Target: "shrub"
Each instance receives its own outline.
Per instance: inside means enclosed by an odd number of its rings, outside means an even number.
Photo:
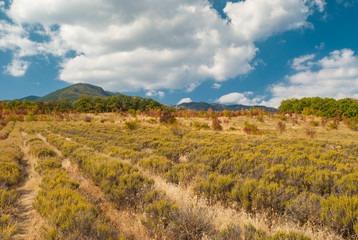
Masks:
[[[258,135],[262,134],[262,133],[255,124],[250,124],[246,121],[245,120],[244,125],[243,131],[247,134]]]
[[[30,113],[29,111],[26,119],[26,120],[30,122],[33,121],[37,120],[36,119],[34,113],[30,111]]]
[[[337,197],[331,196],[322,202],[322,219],[324,223],[333,229],[337,232],[341,234],[346,238],[350,238],[354,239],[354,237],[358,237],[358,221],[357,223],[358,215],[358,196],[351,197],[345,196]]]
[[[219,240],[237,240],[242,239],[242,231],[240,226],[231,224],[217,234],[216,239]]]
[[[35,154],[46,157],[38,159],[38,164],[36,168],[43,177],[40,186],[43,189],[38,192],[34,206],[41,216],[48,219],[52,227],[48,230],[43,232],[45,238],[52,239],[56,239],[60,238],[67,239],[110,239],[114,236],[114,232],[108,226],[108,222],[100,216],[98,211],[95,206],[91,204],[76,190],[80,185],[71,179],[61,167],[61,159],[55,157],[49,158],[47,154],[41,154],[51,151],[42,140],[29,137],[28,146],[29,144],[31,149],[35,148]]]
[[[358,195],[358,173],[352,173],[344,176],[340,179],[337,182],[338,193],[341,195],[353,196]]]
[[[289,203],[286,209],[286,215],[290,217],[292,220],[297,221],[302,225],[308,222],[315,224],[316,224],[320,223],[321,207],[321,198],[314,194],[310,194],[305,192],[300,194],[297,198]]]
[[[264,211],[269,210],[269,213],[284,213],[285,207],[289,201],[292,197],[293,193],[289,192],[292,190],[290,188],[286,188],[281,184],[260,182],[260,183],[256,190],[256,195],[253,201],[253,207],[258,210]]]
[[[173,163],[164,157],[154,156],[151,157],[146,159],[143,159],[142,162],[142,166],[158,174],[163,174],[171,170],[173,165]]]
[[[206,129],[210,129],[210,126],[206,123],[201,123],[197,121],[194,121],[192,124],[194,128],[198,129],[196,130]]]
[[[356,120],[352,120],[348,121],[348,127],[349,129],[354,131],[358,131],[358,125]]]
[[[208,179],[198,179],[198,180],[194,188],[194,191],[198,194],[202,194],[209,199],[214,202],[219,200],[221,201],[225,201],[229,199],[231,191],[235,185],[235,179],[229,176],[224,176],[216,174],[211,174]]]
[[[279,131],[282,135],[283,131],[284,133],[286,129],[286,124],[280,121],[279,121],[277,125],[278,132]]]
[[[137,118],[136,120],[132,121],[125,122],[125,128],[130,130],[134,130],[138,128],[139,126]]]
[[[212,129],[216,131],[221,131],[223,129],[221,125],[221,121],[219,119],[215,118],[212,120]]]
[[[305,128],[305,132],[308,137],[312,139],[316,138],[316,131],[313,127],[309,126]]]
[[[188,206],[176,211],[173,211],[169,214],[172,220],[169,226],[170,230],[180,239],[201,240],[205,236],[209,237],[209,238],[213,236],[215,232],[214,228],[211,223],[212,219],[205,208],[196,208],[193,206]]]
[[[19,184],[22,178],[23,178],[22,171],[22,170],[18,164],[14,162],[0,162],[0,186],[13,186]]]
[[[317,121],[312,120],[309,122],[310,126],[315,127],[319,126],[319,122]]]
[[[312,239],[302,234],[294,232],[291,232],[287,233],[279,231],[280,232],[277,232],[272,236],[268,239],[273,240],[310,240]]]
[[[178,210],[177,206],[174,205],[167,200],[165,199],[161,199],[163,200],[157,201],[147,206],[145,210],[145,214],[146,218],[142,220],[142,223],[146,228],[150,236],[156,239],[165,239],[165,236],[168,235],[168,229],[169,224],[172,220],[171,213]]]
[[[85,122],[91,122],[92,120],[93,119],[89,116],[85,116],[84,121]]]
[[[338,129],[338,124],[334,122],[333,122],[329,124],[329,128],[332,129]]]
[[[18,194],[17,194],[16,190],[9,190],[11,191],[4,190],[0,190],[0,205],[2,209],[9,206],[13,204],[17,198]]]
[[[253,211],[253,201],[256,195],[256,191],[258,182],[256,180],[250,179],[248,180],[247,180],[242,183],[237,183],[230,194],[230,196],[231,200],[235,201],[239,204],[240,208],[242,206],[246,211],[251,212]]]
[[[263,240],[268,239],[268,236],[266,232],[260,229],[257,229],[251,224],[244,226],[244,239],[247,240]]]
[[[161,116],[160,117],[160,123],[172,124],[176,122],[175,114],[171,111],[167,110],[169,111],[166,111],[162,112]]]
[[[322,118],[321,121],[321,126],[325,127],[327,124],[328,123],[328,119],[326,118]]]
[[[5,240],[9,240],[13,239],[13,236],[18,232],[16,227],[14,223],[12,223],[11,219],[6,215],[0,215],[0,239]]]
[[[166,180],[169,182],[177,184],[183,184],[184,186],[190,183],[194,177],[204,171],[205,171],[206,167],[203,165],[184,164],[180,164],[178,165],[174,165],[172,169],[168,172],[165,175]]]
[[[171,131],[173,135],[178,137],[182,139],[187,132],[186,129],[185,129],[181,126],[180,126],[177,124],[175,124],[171,129]]]
[[[260,115],[257,119],[260,123],[264,123],[264,118],[261,116]]]

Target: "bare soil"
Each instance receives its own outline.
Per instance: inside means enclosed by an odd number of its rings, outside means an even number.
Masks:
[[[24,155],[23,160],[25,163],[25,171],[27,175],[23,184],[23,185],[16,189],[19,195],[19,199],[15,205],[15,211],[14,216],[18,223],[18,233],[13,239],[21,239],[32,240],[43,239],[41,234],[42,228],[45,222],[33,206],[37,194],[40,189],[39,185],[41,182],[41,178],[35,170],[36,159],[29,155],[29,150],[24,141],[22,148]],[[26,135],[23,133],[24,137]]]

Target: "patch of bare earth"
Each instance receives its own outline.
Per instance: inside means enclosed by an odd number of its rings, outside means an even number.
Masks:
[[[42,235],[41,233],[42,227],[45,223],[45,222],[33,206],[37,194],[40,189],[39,185],[41,182],[41,178],[35,170],[36,159],[29,155],[29,151],[28,147],[24,143],[22,147],[24,154],[23,159],[26,165],[25,171],[27,175],[25,181],[22,186],[16,189],[19,195],[19,199],[15,205],[15,211],[14,215],[17,221],[18,233],[13,239],[19,239],[33,240],[42,239]]]
[[[118,210],[106,197],[99,187],[94,184],[91,180],[86,177],[77,164],[72,162],[67,158],[62,161],[62,167],[64,168],[71,179],[79,183],[80,185],[78,189],[84,197],[85,197],[91,202],[98,207],[99,210],[106,216],[107,216],[113,226],[119,228],[120,233],[127,237],[125,239],[140,239],[147,240],[151,239],[147,236],[146,231],[141,223],[141,219],[143,216],[134,212],[125,210]],[[43,135],[38,135],[44,142],[62,158],[62,153],[54,146],[47,142],[47,140]]]

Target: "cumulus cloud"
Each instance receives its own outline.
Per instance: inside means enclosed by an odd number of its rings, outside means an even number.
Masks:
[[[318,8],[318,10],[322,12],[325,6],[325,1],[323,0],[306,1],[288,0],[275,0],[271,1],[263,0],[247,0],[236,2],[237,3],[228,2],[224,10],[230,19],[233,27],[238,35],[249,41],[254,41],[264,39],[272,35],[272,34],[303,27],[311,25],[306,20],[309,15],[311,14],[312,8]]]
[[[262,99],[257,97],[256,98],[251,96],[253,96],[253,92],[250,91],[242,93],[235,92],[228,94],[224,95],[215,101],[224,104],[233,104],[252,105],[258,105],[259,101],[260,103]]]
[[[183,103],[191,103],[192,101],[192,99],[190,98],[184,98],[180,100],[177,104],[178,105],[182,104]]]
[[[17,59],[14,59],[6,68],[4,72],[5,73],[13,76],[18,77],[25,75],[27,69],[29,65],[29,63],[25,61]]]
[[[313,64],[311,61],[312,60],[316,57],[315,56],[314,54],[309,54],[311,55],[307,55],[300,57],[294,59],[291,66],[292,68],[298,71],[301,70],[305,70],[310,68]]]
[[[344,49],[331,52],[330,55],[318,60],[313,61],[313,54],[295,59],[292,63],[301,62],[302,59],[309,60],[303,67],[298,67],[293,64],[292,67],[298,71],[294,74],[286,77],[286,82],[284,82],[271,86],[270,90],[272,94],[272,99],[262,103],[275,107],[279,106],[282,99],[293,98],[299,98],[316,96],[323,97],[329,97],[339,99],[349,97],[358,98],[358,57],[351,49]]]
[[[207,79],[222,82],[234,77],[247,74],[253,70],[253,62],[258,50],[255,45],[255,41],[261,40],[280,32],[310,26],[306,19],[316,9],[323,12],[325,0],[248,0],[235,3],[228,2],[224,10],[229,19],[222,19],[207,0],[139,0],[135,1],[115,0],[68,1],[54,0],[13,0],[6,12],[13,24],[1,23],[15,32],[0,30],[1,37],[0,48],[16,51],[15,60],[29,55],[50,54],[63,58],[59,78],[70,83],[86,82],[102,86],[109,90],[124,91],[171,89],[185,89],[190,92]],[[28,37],[34,26],[42,26],[40,33],[49,39],[44,42],[32,42]],[[66,58],[66,54],[70,49],[78,53],[72,58]],[[19,41],[12,42],[12,37]]]
[[[67,48],[65,43],[57,36],[58,32],[56,31],[47,31],[43,29],[38,31],[38,33],[46,35],[49,39],[49,41],[45,41],[41,43],[32,41],[30,39],[30,31],[33,29],[30,27],[25,27],[18,24],[9,23],[4,20],[0,20],[0,51],[10,51],[13,57],[12,61],[6,68],[6,73],[12,75],[16,77],[24,75],[29,65],[28,60],[23,60],[24,58],[39,55],[45,55],[50,54],[56,56],[64,56],[68,52],[69,48]]]

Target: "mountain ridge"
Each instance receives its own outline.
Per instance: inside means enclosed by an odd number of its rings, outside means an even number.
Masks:
[[[85,83],[77,83],[64,88],[59,89],[46,95],[42,97],[34,96],[28,96],[17,100],[23,101],[25,100],[29,101],[44,102],[49,102],[54,100],[59,101],[67,99],[72,103],[77,100],[83,95],[87,95],[93,97],[99,97],[104,98],[123,94],[115,92],[106,91],[101,87]],[[226,110],[233,111],[248,110],[254,108],[252,107],[268,110],[266,111],[276,112],[278,109],[264,106],[249,106],[240,104],[232,105],[227,105],[215,103],[199,102],[192,102],[188,103],[184,103],[177,105],[167,105],[173,107],[179,109],[200,111],[202,110],[206,111],[210,109],[210,108],[215,111],[222,111]]]
[[[54,100],[58,100],[56,101],[68,99],[70,101],[68,102],[73,102],[79,99],[83,95],[87,95],[93,97],[102,97],[102,98],[114,96],[118,95],[122,95],[120,93],[116,93],[103,90],[103,88],[94,85],[83,83],[79,83],[57,90],[37,99],[36,100],[36,101],[47,102]]]

